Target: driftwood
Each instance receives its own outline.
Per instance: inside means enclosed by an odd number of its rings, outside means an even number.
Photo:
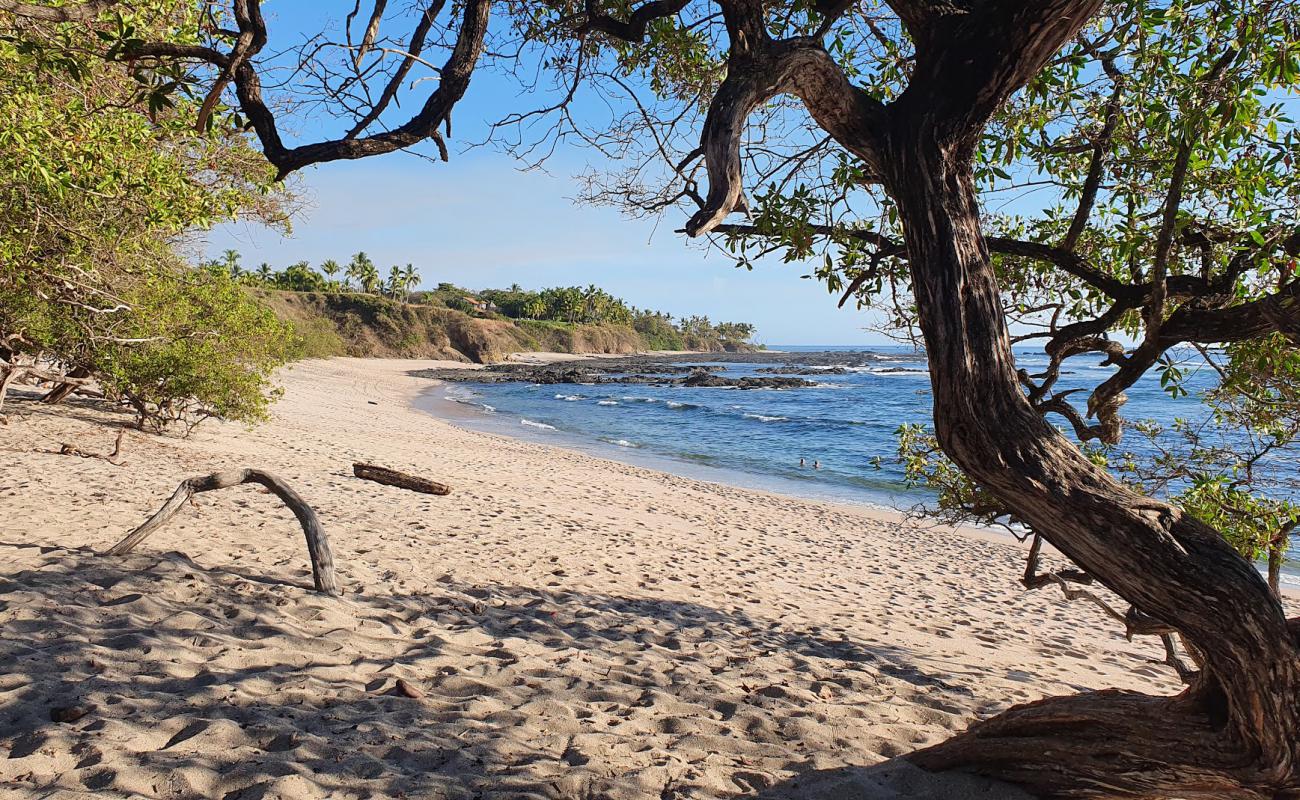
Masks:
[[[295,514],[303,528],[311,561],[315,590],[332,596],[338,594],[332,555],[328,539],[313,509],[291,488],[275,475],[257,469],[241,469],[190,478],[181,482],[169,500],[148,520],[107,551],[104,555],[124,555],[130,552],[148,535],[168,522],[194,494],[249,483],[258,483],[278,496]]]
[[[437,495],[448,495],[451,490],[448,485],[376,465],[364,463],[353,463],[353,472],[356,477],[413,491]]]
[[[61,455],[71,455],[86,458],[102,459],[115,466],[122,466],[124,462],[120,460],[123,441],[126,432],[123,428],[117,434],[112,451],[106,454],[84,451],[75,445],[64,443],[57,453]]]

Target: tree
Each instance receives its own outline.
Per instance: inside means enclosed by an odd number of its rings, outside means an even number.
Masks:
[[[402,267],[396,265],[392,265],[384,286],[388,295],[395,299],[404,292],[405,282],[405,276]]]
[[[231,249],[223,250],[222,264],[232,278],[237,280],[244,274],[241,265],[241,255],[238,251]]]
[[[200,133],[192,128],[198,104],[166,87],[178,73],[163,67],[149,77],[162,83],[146,90],[133,75],[93,55],[118,24],[15,18],[7,5],[0,15],[0,380],[35,368],[55,378],[93,379],[110,399],[134,407],[142,424],[187,421],[213,414],[251,421],[263,415],[270,398],[269,372],[292,354],[294,336],[238,287],[239,253],[228,250],[214,267],[194,268],[179,258],[176,247],[192,232],[238,216],[283,222],[282,193],[271,184],[272,172],[225,114]],[[182,42],[193,27],[188,4],[160,0],[148,4],[158,18],[144,14],[132,23],[134,36],[166,36]],[[67,381],[45,395],[45,402],[61,402],[77,384]],[[167,380],[158,380],[158,367],[166,365]]]
[[[377,273],[373,263],[365,251],[360,251],[353,256],[345,270],[345,277],[349,283],[355,281],[357,287],[364,291],[370,291],[366,286],[373,286]]]
[[[327,287],[327,282],[321,275],[311,268],[307,261],[300,261],[291,265],[273,277],[274,285],[278,288],[291,291],[308,292],[317,292],[324,291]]]
[[[408,263],[402,272],[402,286],[404,291],[408,293],[412,291],[419,283],[421,278],[419,273],[412,263]]]
[[[381,287],[381,279],[377,267],[372,263],[364,265],[359,278],[361,288],[363,292],[373,294],[378,292]]]
[[[1296,8],[1276,1],[1168,0],[982,0],[764,4],[758,0],[654,0],[629,10],[616,4],[561,2],[508,18],[519,41],[543,48],[561,94],[548,135],[568,136],[581,120],[568,111],[582,87],[628,112],[580,133],[591,144],[634,157],[640,145],[666,180],[646,181],[651,164],[635,164],[590,196],[648,214],[686,204],[690,236],[717,236],[746,263],[756,250],[783,250],[790,261],[823,254],[815,273],[848,299],[883,303],[892,325],[917,329],[926,347],[933,391],[935,443],[995,514],[1027,527],[1129,603],[1130,630],[1178,635],[1199,666],[1177,699],[1095,691],[1014,708],[912,758],[927,767],[962,766],[1013,779],[1042,792],[1073,796],[1273,797],[1295,792],[1300,781],[1300,648],[1278,602],[1252,564],[1194,511],[1119,482],[1082,443],[1118,444],[1124,391],[1152,369],[1177,385],[1169,350],[1179,345],[1228,345],[1222,387],[1238,394],[1265,389],[1262,406],[1291,403],[1300,374],[1291,365],[1300,330],[1294,127],[1272,99],[1297,81]],[[232,81],[265,151],[282,175],[308,163],[371,154],[431,137],[464,91],[482,45],[487,2],[465,4],[443,80],[411,123],[380,134],[286,148],[262,99],[254,60],[268,36],[256,0],[238,0],[234,32],[213,34],[225,48],[187,54],[221,68],[210,98]],[[1115,367],[1080,411],[1056,385],[1065,360],[1096,354]],[[981,214],[981,202],[1031,181],[1055,188],[1058,197],[1020,215]],[[1037,326],[1052,365],[1036,377],[1017,370],[1008,322]],[[571,322],[582,310],[564,291],[544,295]],[[163,58],[177,51],[148,43],[127,48],[137,58]],[[353,128],[363,131],[383,112],[371,106]],[[531,124],[539,114],[518,113],[502,122]],[[334,100],[359,96],[333,86],[323,92]],[[749,221],[729,224],[729,215],[749,208]],[[1113,334],[1130,334],[1138,345],[1126,348]],[[1048,421],[1067,424],[1072,440]],[[1250,409],[1251,425],[1267,412]]]
[[[338,262],[332,259],[326,259],[320,266],[320,270],[328,279],[331,284],[336,284],[335,276],[339,274],[343,268]]]

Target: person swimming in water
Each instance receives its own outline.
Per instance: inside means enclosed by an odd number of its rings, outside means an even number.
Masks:
[[[806,466],[806,463],[805,458],[800,457],[799,466],[802,468]]]
[[[820,469],[820,465],[819,461],[815,460],[814,460],[813,464],[813,468],[816,469]]]

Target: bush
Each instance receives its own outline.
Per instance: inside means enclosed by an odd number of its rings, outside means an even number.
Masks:
[[[107,396],[127,402],[137,413],[139,424],[157,429],[179,422],[189,425],[211,416],[247,422],[265,420],[269,404],[279,393],[270,386],[273,370],[301,354],[301,345],[291,326],[281,321],[226,274],[204,270],[180,270],[155,276],[126,296],[132,306],[129,341],[97,347],[84,366],[100,379]]]

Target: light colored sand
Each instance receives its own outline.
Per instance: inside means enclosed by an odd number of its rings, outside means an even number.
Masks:
[[[461,430],[409,408],[425,382],[403,374],[429,362],[334,360],[301,364],[284,374],[285,397],[263,428],[208,424],[186,440],[131,435],[124,467],[52,453],[64,442],[99,451],[112,443],[103,412],[78,404],[55,410],[13,401],[17,419],[0,429],[0,754],[0,796],[281,797],[704,798],[760,792],[769,797],[1011,797],[989,784],[915,774],[905,763],[856,771],[948,736],[979,716],[1050,693],[1105,686],[1175,691],[1154,641],[1129,642],[1094,607],[1018,590],[1019,551],[1011,546],[850,509],[684,479],[557,449]],[[331,536],[346,596],[335,600],[311,594],[301,531],[272,495],[246,487],[208,494],[124,560],[94,557],[157,508],[182,478],[240,465],[276,471],[315,506]],[[353,460],[370,460],[450,482],[450,497],[420,495],[351,478]],[[93,706],[75,723],[50,722],[51,707]],[[424,690],[419,700],[390,694],[400,677]]]

